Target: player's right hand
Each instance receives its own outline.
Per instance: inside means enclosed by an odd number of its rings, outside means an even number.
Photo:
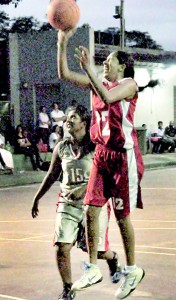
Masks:
[[[60,30],[58,32],[58,40],[59,44],[61,44],[68,41],[75,33],[77,29],[78,28],[72,28],[74,29],[64,31]]]

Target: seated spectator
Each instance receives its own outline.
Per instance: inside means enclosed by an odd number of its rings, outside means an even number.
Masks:
[[[50,132],[49,130],[49,126],[51,123],[49,119],[47,112],[46,114],[46,110],[45,106],[41,106],[40,108],[39,119],[38,118],[39,124],[39,130],[38,130],[40,138],[42,139],[43,143],[49,145],[49,136]]]
[[[174,123],[175,122],[171,121],[169,122],[169,126],[166,127],[164,132],[164,136],[165,140],[167,140],[170,145],[168,151],[171,152],[175,152],[176,144],[176,126],[175,128]]]
[[[9,151],[5,149],[4,150],[5,144],[5,137],[4,139],[2,134],[2,137],[0,134],[0,170],[5,172],[5,174],[13,174],[14,166],[12,153]]]
[[[63,128],[58,126],[59,125],[54,125],[56,126],[53,126],[52,132],[49,138],[49,144],[50,150],[52,153],[55,146],[59,141],[63,139]]]
[[[160,153],[164,151],[161,151],[161,141],[163,137],[164,133],[163,123],[162,121],[158,121],[158,126],[156,130],[151,134],[150,141],[153,145],[152,149],[152,153]]]
[[[166,151],[172,147],[173,143],[165,134],[165,131],[163,127],[163,123],[162,121],[158,121],[158,127],[155,131],[155,132],[151,134],[151,138],[150,139],[151,143],[153,144],[152,153],[162,153]]]
[[[27,131],[23,129],[21,125],[19,124],[16,128],[15,143],[14,152],[17,154],[23,154],[26,156],[30,157],[31,162],[33,169],[34,170],[38,171],[40,167],[40,157],[38,149],[35,145],[30,142],[27,135]]]

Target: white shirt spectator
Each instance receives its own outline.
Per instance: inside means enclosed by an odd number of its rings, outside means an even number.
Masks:
[[[39,127],[42,128],[48,128],[49,126],[49,118],[47,114],[42,112],[40,112],[39,115]]]
[[[13,157],[10,151],[8,151],[4,149],[5,143],[5,139],[2,138],[4,138],[1,134],[0,141],[0,153],[4,162],[6,166],[7,167],[12,170],[14,169],[14,166]],[[3,170],[4,168],[1,164],[0,162],[0,169]]]
[[[53,132],[52,132],[49,138],[49,145],[50,149],[54,150],[53,149],[55,145],[56,143],[56,142],[59,138],[60,137],[57,133]]]
[[[158,137],[163,137],[164,133],[164,128],[157,128],[156,131]]]
[[[53,110],[50,115],[50,116],[52,120],[52,128],[54,125],[62,126],[61,127],[63,126],[63,122],[62,120],[60,121],[55,121],[52,119],[55,119],[60,118],[65,116],[64,112],[60,110]]]
[[[5,139],[4,135],[0,134],[0,146],[5,145]]]

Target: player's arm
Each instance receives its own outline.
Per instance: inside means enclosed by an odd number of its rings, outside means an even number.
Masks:
[[[78,200],[84,198],[87,188],[87,183],[84,183],[86,184],[77,187],[71,190],[66,196],[68,200]]]
[[[54,149],[52,156],[51,163],[48,171],[39,188],[35,196],[34,197],[32,207],[32,217],[34,218],[38,216],[39,211],[38,209],[39,201],[51,187],[57,179],[59,176],[62,170],[61,165],[61,161],[58,155],[58,144]]]
[[[88,49],[80,45],[79,49],[76,49],[76,53],[75,57],[80,61],[81,66],[85,71],[87,75],[88,76],[92,86],[92,88],[101,99],[106,103],[112,103],[124,99],[128,98],[132,98],[138,89],[136,82],[132,79],[122,81],[119,85],[109,90],[106,89],[102,83],[97,77],[95,73],[92,70],[90,66],[90,62]]]
[[[80,73],[69,70],[67,60],[67,48],[68,42],[71,37],[75,32],[75,28],[74,30],[67,31],[63,32],[64,31],[59,30],[58,35],[58,48],[57,57],[58,75],[60,79],[62,79],[66,80],[75,84],[82,87],[87,88],[91,88],[90,82],[88,76]]]

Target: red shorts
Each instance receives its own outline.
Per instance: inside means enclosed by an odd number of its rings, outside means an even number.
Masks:
[[[93,205],[101,207],[106,203],[109,198],[111,198],[115,215],[118,220],[125,217],[135,208],[143,208],[141,196],[140,182],[144,171],[144,167],[141,153],[138,147],[133,148],[128,150],[124,150],[124,152],[117,152],[113,150],[107,148],[102,145],[97,145],[94,157],[93,165],[91,171],[88,184],[87,190],[84,201],[84,205]]]

